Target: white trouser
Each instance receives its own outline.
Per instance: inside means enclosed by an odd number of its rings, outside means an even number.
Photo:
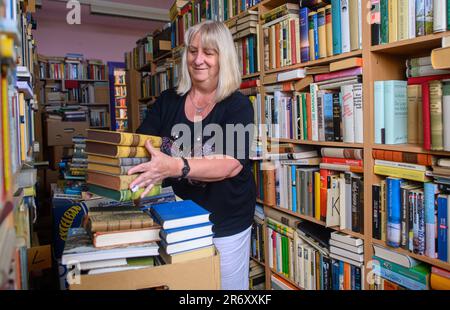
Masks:
[[[231,236],[216,238],[212,239],[220,255],[221,281],[221,288],[224,290],[248,290],[249,284],[249,268],[250,250],[251,226],[242,232]]]

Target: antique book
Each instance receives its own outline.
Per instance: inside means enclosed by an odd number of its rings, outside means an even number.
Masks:
[[[161,143],[161,137],[140,134],[136,134],[124,132],[118,132],[114,131],[91,129],[87,129],[87,140],[110,144],[125,146],[143,146],[147,140],[151,140],[152,145],[155,147],[160,147]]]

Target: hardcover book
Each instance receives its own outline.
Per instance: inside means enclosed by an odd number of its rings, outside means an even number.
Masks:
[[[155,205],[151,208],[151,212],[157,222],[161,225],[163,229],[168,229],[181,227],[203,223],[205,223],[209,221],[210,212],[206,210],[194,202],[190,200],[183,200],[185,201],[180,201]]]
[[[91,129],[87,129],[87,139],[93,141],[104,143],[111,144],[126,146],[143,146],[147,140],[150,140],[154,147],[161,147],[161,137],[140,134],[136,134],[124,132],[120,132],[103,130]]]

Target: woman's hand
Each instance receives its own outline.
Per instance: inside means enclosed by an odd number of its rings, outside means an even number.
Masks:
[[[152,189],[154,185],[169,177],[175,177],[180,176],[183,165],[182,159],[172,157],[165,154],[151,145],[150,140],[146,140],[145,146],[151,156],[151,160],[147,162],[138,165],[132,168],[128,171],[128,175],[139,173],[141,174],[130,184],[130,190],[136,186],[140,188],[146,188],[140,197],[143,198]]]

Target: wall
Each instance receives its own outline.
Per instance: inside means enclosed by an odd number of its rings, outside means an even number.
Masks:
[[[95,15],[90,15],[88,6],[82,4],[81,17],[81,24],[77,25],[69,25],[66,21],[66,16],[69,11],[65,6],[65,3],[46,0],[43,0],[42,8],[37,10],[34,17],[37,22],[37,29],[33,31],[34,36],[37,42],[38,53],[48,56],[63,56],[67,53],[82,53],[87,58],[100,59],[104,61],[124,61],[124,53],[131,50],[135,45],[136,41],[147,34],[152,32],[156,29],[160,29],[164,23],[118,17]],[[170,3],[163,1],[147,1],[150,5],[161,8],[169,8]],[[129,3],[139,5],[143,5],[143,3],[136,0],[130,1],[121,0],[116,2]]]

